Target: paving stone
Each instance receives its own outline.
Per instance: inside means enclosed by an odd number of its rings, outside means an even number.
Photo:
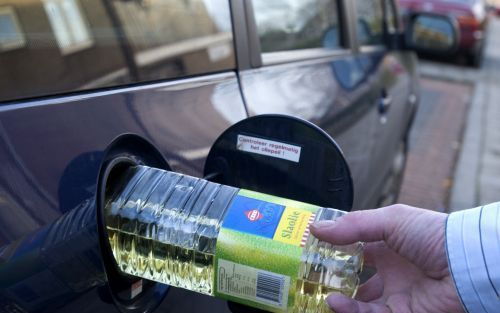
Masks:
[[[421,103],[410,136],[410,146],[405,176],[398,201],[409,205],[442,211],[447,207],[448,199],[454,170],[454,166],[460,144],[468,108],[471,99],[472,87],[468,84],[424,78],[421,81]]]

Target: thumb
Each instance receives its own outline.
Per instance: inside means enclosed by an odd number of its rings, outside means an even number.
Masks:
[[[401,212],[396,213],[390,206],[382,209],[359,211],[351,212],[333,221],[321,221],[311,225],[311,231],[314,236],[323,241],[326,241],[336,245],[343,245],[355,243],[356,241],[370,242],[385,240],[389,234],[393,232],[398,222],[395,217],[395,213],[400,217]]]

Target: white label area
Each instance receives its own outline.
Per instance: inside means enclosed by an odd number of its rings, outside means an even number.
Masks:
[[[238,135],[237,142],[237,149],[243,151],[287,160],[299,163],[301,151],[301,147],[275,141],[253,137],[242,135]]]
[[[218,260],[217,283],[217,289],[219,293],[244,299],[286,310],[288,301],[288,296],[290,285],[290,277],[262,270],[221,259]]]

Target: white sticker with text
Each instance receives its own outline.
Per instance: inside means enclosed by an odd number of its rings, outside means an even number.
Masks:
[[[287,160],[299,163],[301,151],[301,147],[275,141],[242,135],[238,135],[237,142],[237,149],[243,151]]]

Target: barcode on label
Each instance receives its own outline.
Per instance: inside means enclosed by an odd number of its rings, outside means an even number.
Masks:
[[[222,259],[218,259],[217,284],[217,293],[247,300],[273,308],[278,308],[283,311],[288,307],[288,296],[291,278],[288,276],[275,273],[236,263]]]
[[[283,303],[283,294],[285,283],[285,277],[282,275],[270,274],[272,273],[259,271],[257,275],[256,290],[256,297],[265,300],[269,301],[281,307]]]

